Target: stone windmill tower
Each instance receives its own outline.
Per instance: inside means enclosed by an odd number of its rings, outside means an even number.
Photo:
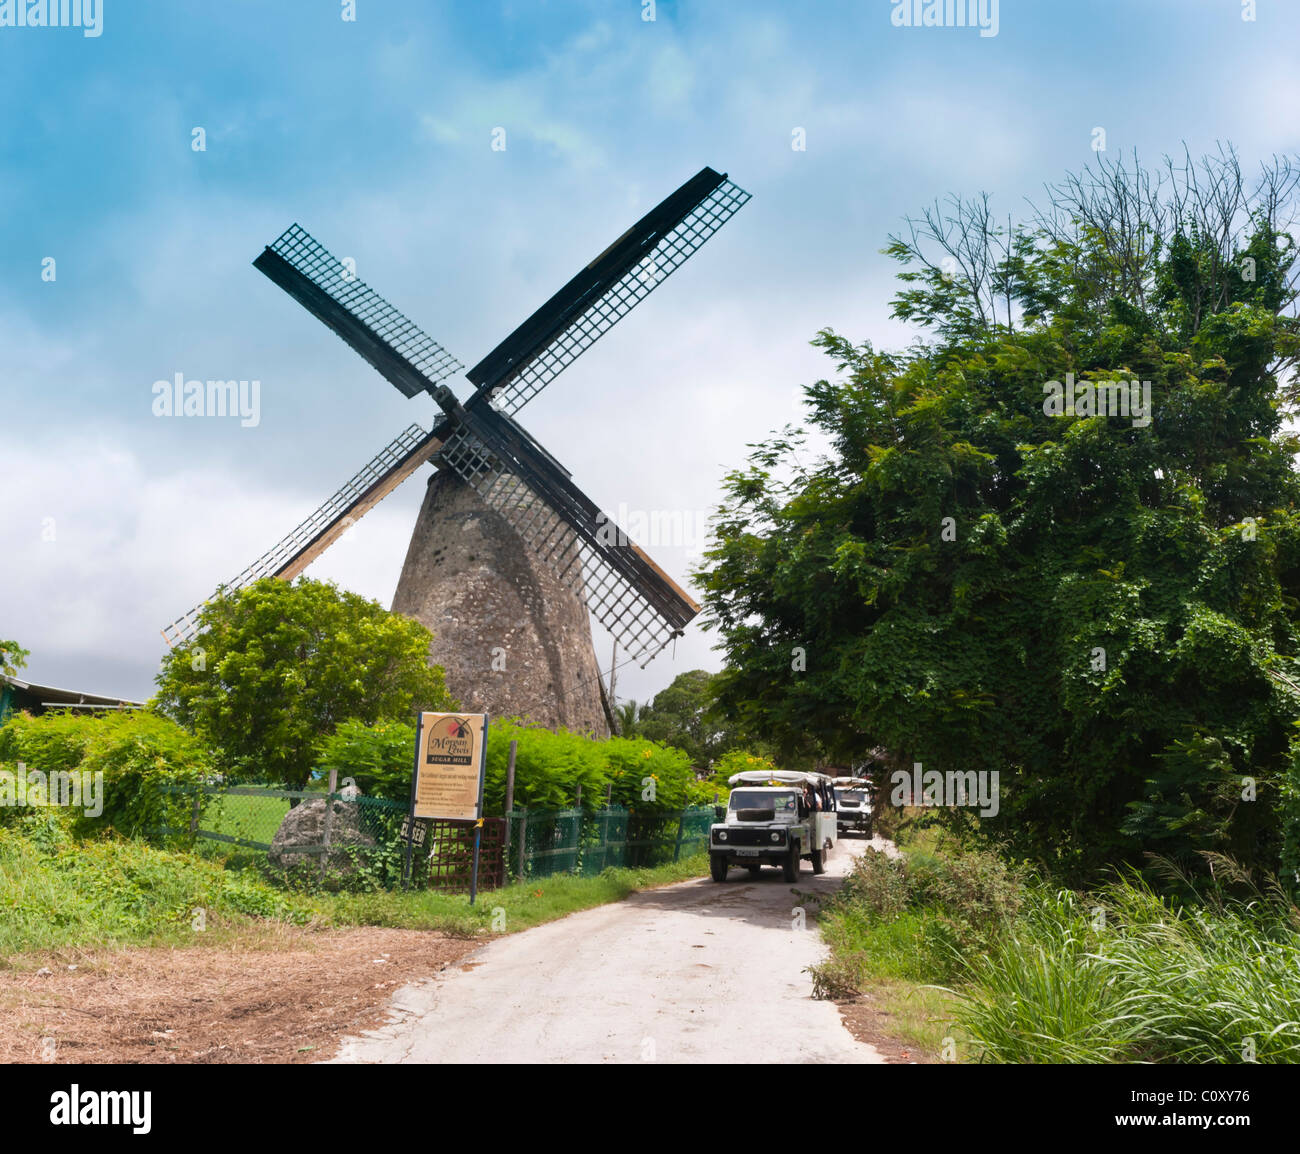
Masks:
[[[660,203],[582,270],[466,375],[474,390],[463,404],[442,382],[464,367],[296,224],[262,252],[253,265],[313,313],[409,398],[426,392],[438,405],[432,430],[411,425],[295,530],[225,587],[230,592],[267,575],[289,580],[300,574],[354,523],[428,461],[435,465],[394,598],[393,610],[417,618],[435,633],[429,660],[446,668],[448,687],[465,708],[603,734],[610,713],[592,643],[591,616],[610,632],[629,657],[645,665],[686,627],[700,607],[574,485],[570,475],[512,416],[680,266],[750,198],[724,175],[706,167]],[[163,631],[169,646],[187,639],[197,631],[198,607]]]

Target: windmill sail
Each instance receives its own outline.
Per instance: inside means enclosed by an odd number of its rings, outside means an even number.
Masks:
[[[647,214],[577,275],[466,374],[479,389],[470,405],[482,395],[507,414],[516,412],[583,353],[676,270],[750,199],[749,194],[707,166]]]
[[[327,250],[295,223],[255,260],[253,265],[321,320],[409,398],[433,390],[442,381],[459,371],[465,366],[357,277],[350,267]]]
[[[229,594],[265,577],[291,580],[298,575],[362,516],[377,504],[438,451],[443,442],[414,423],[382,450],[343,486],[290,533],[223,588]],[[186,642],[196,634],[202,606],[197,606],[162,631],[169,647]]]

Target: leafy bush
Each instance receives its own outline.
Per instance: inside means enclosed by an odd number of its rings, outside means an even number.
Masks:
[[[961,952],[986,949],[1013,924],[1023,901],[1023,879],[991,852],[971,852],[952,857],[913,853],[907,856],[906,872],[909,902],[913,907],[933,909],[939,913],[950,929],[954,948]]]
[[[860,985],[868,975],[924,982],[948,981],[962,974],[965,958],[990,948],[1010,931],[1023,900],[1023,880],[990,853],[969,853],[953,859],[918,852],[895,858],[870,848],[859,857],[839,889],[826,905],[825,931],[835,951],[835,968],[814,970],[814,978],[830,989],[849,989],[842,975],[853,971]]]
[[[777,770],[777,766],[773,761],[766,757],[746,749],[733,749],[718,759],[714,766],[710,780],[711,784],[725,792],[729,788],[728,781],[731,776],[739,772],[762,770]]]
[[[516,769],[514,803],[516,807],[554,809],[574,807],[577,787],[581,784],[584,808],[591,809],[603,804],[608,774],[608,760],[600,742],[566,730],[551,731],[527,726],[515,721],[502,720],[491,723],[488,743],[485,791],[485,812],[499,814],[504,808],[510,740],[517,741]]]
[[[351,776],[363,794],[405,802],[409,799],[414,755],[415,729],[413,725],[395,721],[382,721],[370,726],[353,719],[339,725],[335,733],[323,741],[319,757],[321,766],[337,768],[341,777]]]
[[[193,941],[195,910],[202,910],[206,928],[238,914],[304,923],[311,918],[310,908],[248,876],[228,872],[218,864],[110,836],[89,842],[76,839],[66,814],[46,810],[26,810],[14,825],[0,829],[0,906],[6,913],[0,920],[0,957],[32,950],[147,940]]]
[[[192,794],[168,792],[161,787],[198,785],[212,769],[209,757],[197,740],[173,722],[146,710],[93,716],[54,712],[37,717],[25,713],[14,716],[0,730],[0,763],[16,773],[17,763],[46,774],[76,771],[103,775],[103,812],[97,816],[85,813],[83,808],[70,811],[72,832],[83,836],[110,828],[126,835],[153,835],[166,826],[178,840],[186,837],[192,809]]]
[[[832,904],[837,909],[852,909],[870,918],[881,920],[891,920],[898,917],[907,908],[909,894],[907,873],[901,858],[893,858],[882,852],[868,848],[858,859],[845,879]]]
[[[503,813],[510,741],[516,741],[515,807],[554,809],[573,807],[581,784],[583,807],[589,811],[603,805],[608,787],[613,804],[648,812],[667,812],[712,801],[713,787],[695,780],[686,752],[642,738],[612,738],[602,742],[567,730],[550,731],[502,719],[490,722],[486,763],[485,808],[488,813]],[[405,802],[409,797],[415,736],[415,727],[395,721],[368,725],[355,720],[342,723],[321,748],[321,764],[337,768],[341,776],[352,776],[363,793]],[[653,783],[653,798],[645,797],[647,779]]]

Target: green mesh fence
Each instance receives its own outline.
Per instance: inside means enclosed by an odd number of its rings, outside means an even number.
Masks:
[[[609,867],[641,868],[665,864],[700,851],[707,847],[709,826],[715,819],[712,807],[696,807],[665,813],[633,812],[621,807],[610,807],[589,812],[577,809],[555,810],[517,810],[508,815],[509,832],[508,871],[513,878],[539,878],[568,872],[590,877]]]
[[[163,787],[169,793],[185,795],[190,821],[188,829],[161,829],[160,835],[191,842],[200,853],[246,858],[285,879],[362,889],[394,888],[402,884],[407,828],[407,803],[372,797],[328,794],[322,789],[291,790],[239,784],[231,787]],[[486,831],[480,868],[480,887],[563,874],[593,876],[610,867],[641,868],[673,862],[707,848],[709,827],[714,820],[712,806],[665,812],[632,811],[618,806],[599,809],[518,810],[508,815],[503,827]],[[413,835],[411,884],[455,890],[465,889],[471,830],[449,828],[450,823],[416,821]]]
[[[321,876],[336,884],[353,884],[360,888],[390,888],[401,883],[405,851],[406,804],[381,798],[327,793],[324,789],[291,790],[243,785],[227,787],[163,787],[169,792],[188,796],[191,822],[187,830],[160,829],[164,837],[191,837],[199,852],[239,856],[242,851],[288,879]],[[421,852],[418,841],[412,856],[412,881],[421,885],[428,871],[427,852]],[[283,826],[286,832],[277,845],[276,836]],[[292,822],[285,822],[296,809]]]

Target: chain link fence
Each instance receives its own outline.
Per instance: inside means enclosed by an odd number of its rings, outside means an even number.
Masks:
[[[184,795],[190,818],[188,829],[161,828],[161,836],[192,840],[198,850],[262,869],[285,884],[374,890],[401,886],[407,845],[408,803],[323,789],[290,790],[259,785],[163,786],[166,793]],[[663,813],[611,806],[599,809],[517,810],[503,818],[487,818],[480,829],[479,888],[490,889],[508,882],[567,874],[593,876],[610,867],[650,867],[676,861],[707,848],[709,826],[715,820],[712,806]],[[475,823],[417,819],[412,832],[411,885],[460,892],[468,888]]]
[[[544,877],[567,873],[592,876],[609,867],[639,868],[667,864],[707,848],[710,824],[716,819],[712,807],[694,807],[672,812],[638,812],[614,806],[591,811],[579,809],[547,810],[518,809],[507,815],[509,851],[507,866],[510,876],[519,879]]]

